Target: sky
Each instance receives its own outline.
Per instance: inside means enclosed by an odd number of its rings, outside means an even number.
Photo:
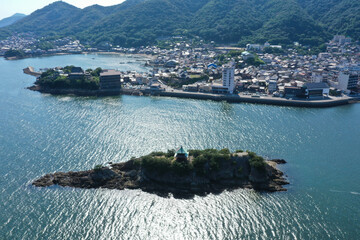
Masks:
[[[0,20],[7,17],[11,16],[16,13],[21,13],[29,15],[36,10],[40,9],[49,4],[57,0],[0,0]],[[92,5],[97,4],[104,6],[109,6],[119,4],[125,0],[64,0],[64,1],[77,7],[82,8]]]

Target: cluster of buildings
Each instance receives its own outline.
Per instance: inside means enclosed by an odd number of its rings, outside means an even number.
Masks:
[[[59,39],[52,42],[54,48],[49,49],[48,48],[47,53],[53,54],[54,53],[80,53],[84,51],[85,49],[85,47],[81,44],[79,40],[73,40],[70,38],[61,38],[63,39]]]
[[[144,89],[148,89],[152,91],[171,91],[175,90],[166,85],[168,79],[175,79],[180,82],[186,82],[194,76],[198,77],[207,76],[196,82],[182,85],[182,91],[224,94],[237,94],[252,95],[256,97],[261,95],[292,98],[320,98],[335,94],[350,94],[359,90],[360,70],[360,47],[344,36],[335,36],[333,40],[328,44],[327,51],[316,55],[300,55],[294,50],[288,49],[286,54],[266,54],[258,51],[253,53],[235,48],[216,48],[210,44],[205,44],[195,47],[185,41],[175,43],[172,48],[162,49],[155,46],[151,47],[142,47],[135,51],[139,53],[150,54],[156,56],[146,64],[154,67],[153,71],[147,73],[125,72],[110,70],[101,74],[101,79],[113,79],[100,84],[103,89],[121,85],[127,87],[134,85],[142,85]],[[244,65],[244,61],[249,57],[254,57],[256,53],[261,60],[265,63],[257,67]],[[226,64],[219,64],[219,55],[225,55],[233,50],[243,52],[233,57],[227,57]],[[282,47],[265,44],[261,47]],[[255,45],[248,45],[248,50],[252,49]]]
[[[191,40],[186,40],[179,38],[171,40],[169,45],[165,47],[153,46],[148,46],[136,48],[123,48],[119,46],[107,46],[108,51],[124,53],[135,53],[153,55],[152,59],[145,64],[154,68],[149,73],[126,72],[120,72],[116,70],[109,70],[101,73],[101,88],[105,89],[122,86],[129,87],[140,85],[155,91],[173,90],[167,85],[172,81],[177,81],[184,91],[229,94],[238,93],[259,96],[263,95],[282,96],[291,98],[296,97],[326,96],[330,94],[341,93],[349,94],[359,91],[360,61],[360,44],[352,42],[350,38],[338,35],[333,38],[327,45],[327,50],[317,55],[301,55],[294,49],[282,49],[282,46],[268,44],[248,44],[245,49],[232,47],[216,47],[214,43],[206,43],[200,40],[195,43]],[[100,51],[100,48],[85,48],[79,41],[66,38],[55,40],[50,42],[53,48],[47,50],[33,49],[41,41],[36,39],[31,35],[19,35],[0,42],[0,51],[3,52],[10,49],[21,49],[28,53],[59,53],[63,52],[76,53],[87,51]],[[248,65],[246,60],[257,57],[264,62],[259,66]],[[264,53],[264,48],[277,48],[283,50],[281,54],[272,54]],[[294,46],[299,46],[299,43],[294,43]]]
[[[15,49],[19,49],[23,50],[29,48],[30,46],[34,46],[37,40],[31,35],[29,34],[24,34],[22,35],[15,35],[8,38],[4,40],[0,41],[0,56],[3,56],[8,50]]]
[[[272,45],[268,42],[264,43],[266,44],[247,44],[246,46],[246,50],[249,51],[261,52],[262,51],[266,48],[269,47],[269,48],[273,48],[282,49],[282,46],[280,45]]]
[[[0,56],[2,56],[9,50],[22,50],[25,54],[30,55],[55,54],[53,53],[80,53],[87,49],[77,40],[73,40],[72,38],[68,37],[63,38],[55,40],[48,40],[40,39],[36,38],[34,34],[19,34],[10,37],[4,40],[0,41]]]
[[[290,98],[297,97],[322,97],[331,94],[339,94],[343,93],[347,94],[359,92],[360,86],[360,46],[356,44],[352,44],[350,39],[343,36],[335,36],[333,40],[328,44],[327,51],[316,55],[300,55],[294,50],[289,49],[286,54],[268,54],[258,53],[259,58],[263,60],[265,64],[258,67],[252,66],[238,67],[232,70],[234,73],[234,84],[228,92],[227,78],[229,69],[227,65],[220,68],[223,73],[221,82],[211,84],[203,83],[183,86],[184,91],[211,91],[214,93],[226,93],[239,92],[245,94],[282,96]],[[250,55],[242,53],[237,62],[239,66]],[[250,45],[246,46],[249,50],[255,47],[257,51],[264,45]]]

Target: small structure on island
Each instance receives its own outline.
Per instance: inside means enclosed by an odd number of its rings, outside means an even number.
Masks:
[[[176,160],[176,161],[181,162],[186,162],[188,161],[188,157],[189,153],[181,146],[180,148],[176,150],[176,152],[174,156]]]
[[[71,80],[76,80],[84,78],[85,74],[84,70],[80,67],[73,67],[72,66],[71,71],[68,75],[68,78]]]

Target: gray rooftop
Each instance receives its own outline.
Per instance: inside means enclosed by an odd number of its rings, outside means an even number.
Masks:
[[[100,74],[100,76],[107,76],[120,75],[121,72],[116,70],[111,69],[109,70],[103,70]]]
[[[303,86],[306,86],[308,90],[312,90],[319,89],[329,88],[329,85],[327,83],[321,82],[319,83],[307,83]]]

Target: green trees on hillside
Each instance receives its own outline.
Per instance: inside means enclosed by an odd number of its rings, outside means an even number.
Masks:
[[[185,0],[129,0],[119,5],[111,7],[92,6],[84,9],[80,9],[60,1],[39,10],[16,23],[0,30],[0,37],[4,38],[14,32],[26,32],[31,31],[41,36],[73,36],[93,46],[109,43],[126,47],[154,44],[158,38],[177,35],[199,36],[207,40],[213,40],[219,43],[238,43],[242,46],[249,42],[258,43],[266,43],[288,45],[295,41],[305,45],[318,46],[331,38],[335,34],[344,34],[360,40],[360,1],[348,0],[229,0],[199,0],[195,1]],[[52,46],[41,46],[45,49]]]
[[[25,57],[25,52],[21,50],[17,50],[11,49],[7,51],[6,51],[4,55],[5,58],[16,57],[16,58],[20,58]]]

